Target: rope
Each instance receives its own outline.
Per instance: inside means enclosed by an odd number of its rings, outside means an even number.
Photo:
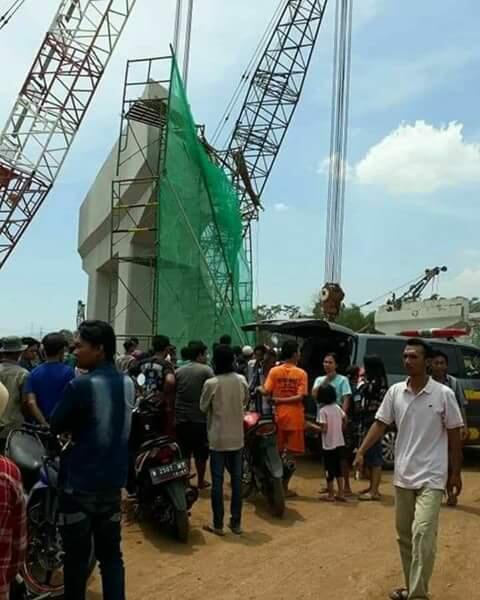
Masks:
[[[26,0],[15,0],[11,5],[0,17],[0,30],[4,28],[18,11],[22,7]]]

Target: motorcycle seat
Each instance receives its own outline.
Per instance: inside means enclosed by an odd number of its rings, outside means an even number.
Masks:
[[[16,430],[9,435],[6,451],[7,456],[15,463],[22,472],[34,473],[40,471],[45,450],[42,444],[34,435],[20,430]]]
[[[160,436],[153,438],[142,443],[139,449],[140,450],[142,451],[147,450],[155,446],[163,445],[172,441],[170,437],[168,436]]]

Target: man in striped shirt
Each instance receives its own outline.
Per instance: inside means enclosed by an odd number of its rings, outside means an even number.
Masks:
[[[27,545],[26,526],[26,511],[20,472],[14,463],[0,455],[0,600],[8,600],[10,585],[22,566]],[[0,382],[0,416],[4,413],[8,400],[8,391]]]

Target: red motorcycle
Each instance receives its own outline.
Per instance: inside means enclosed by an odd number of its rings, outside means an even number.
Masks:
[[[259,491],[266,497],[273,515],[277,517],[282,517],[285,509],[284,479],[285,475],[285,468],[277,446],[276,432],[277,428],[272,418],[263,416],[256,412],[246,412],[244,419],[245,442],[243,460],[242,489],[242,497],[247,498],[255,491]]]
[[[147,401],[140,400],[132,415],[132,428],[130,444],[131,452],[135,453],[134,472],[134,483],[139,515],[149,516],[158,523],[168,526],[180,542],[187,542],[189,535],[189,511],[198,497],[198,490],[189,485],[189,469],[187,463],[183,458],[178,444],[168,435],[163,434],[161,424],[164,417],[163,413]]]

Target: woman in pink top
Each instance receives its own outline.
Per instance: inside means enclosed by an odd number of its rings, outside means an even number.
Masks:
[[[322,433],[322,443],[325,473],[327,484],[327,495],[321,498],[323,500],[333,502],[336,500],[345,502],[344,489],[344,480],[342,472],[342,461],[345,451],[345,442],[343,431],[346,421],[346,414],[336,403],[336,392],[334,387],[329,385],[319,387],[318,392],[317,401],[320,407],[317,418],[318,425],[314,426]],[[335,496],[334,485],[334,479],[337,482],[338,492]]]

